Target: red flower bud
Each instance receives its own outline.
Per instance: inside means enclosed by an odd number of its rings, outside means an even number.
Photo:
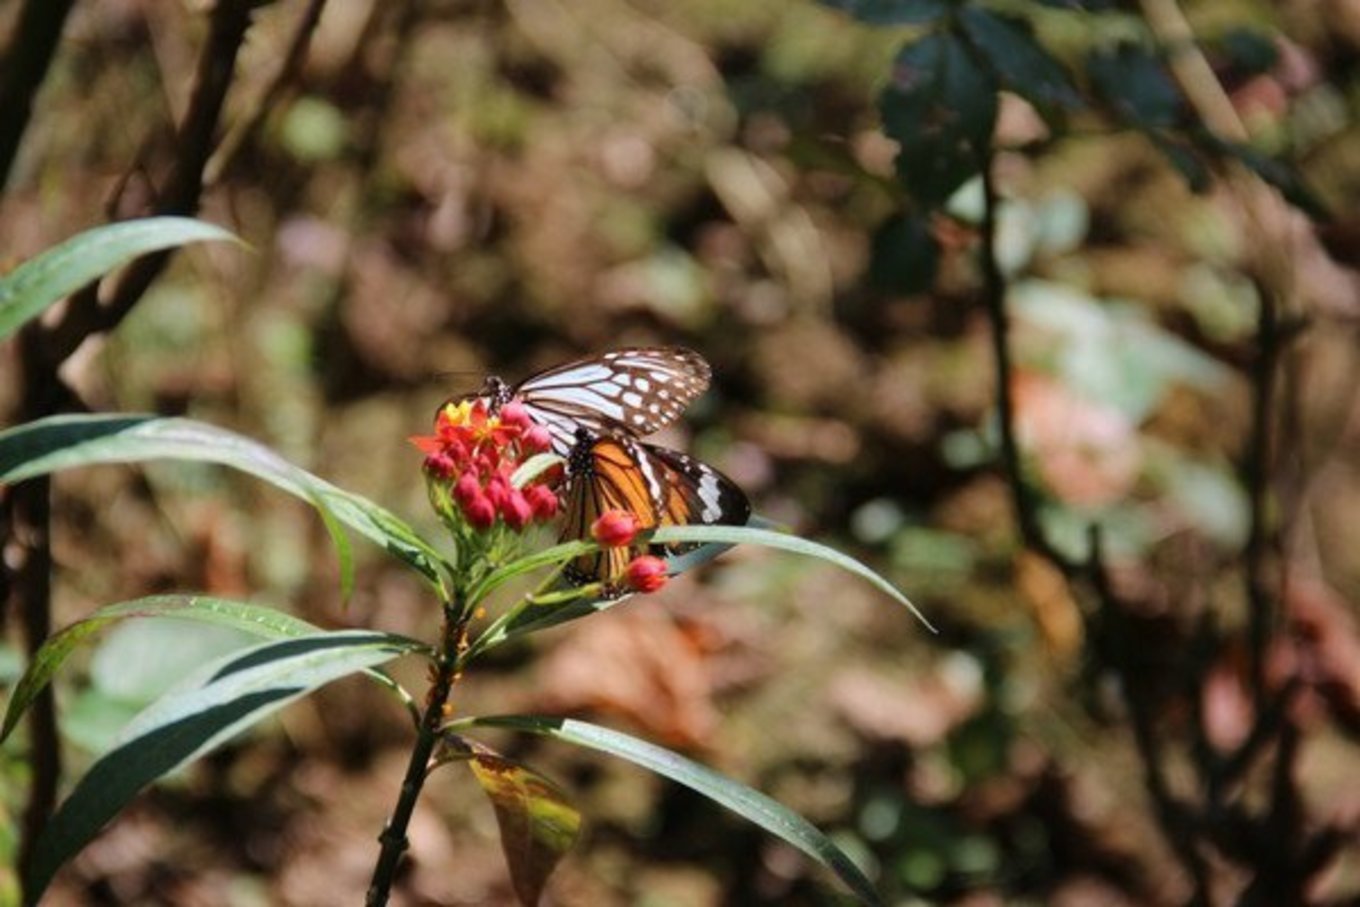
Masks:
[[[625,577],[627,585],[638,592],[647,593],[655,592],[663,587],[668,581],[665,562],[659,557],[648,555],[644,555],[633,559],[627,566]]]
[[[630,512],[621,510],[609,510],[596,519],[591,527],[591,537],[602,546],[608,548],[624,547],[632,543],[639,529],[638,518]]]
[[[467,471],[460,476],[454,486],[453,495],[459,505],[465,508],[475,499],[482,496],[483,492],[475,472]]]
[[[508,478],[502,473],[494,473],[488,480],[486,487],[486,494],[495,508],[499,510],[503,509],[507,500],[515,490]]]
[[[502,425],[520,428],[527,428],[533,424],[527,410],[520,401],[513,399],[501,407],[499,414],[500,420]]]
[[[559,505],[558,497],[546,485],[534,484],[524,490],[525,497],[529,504],[536,519],[543,520],[548,520],[556,515]]]
[[[489,529],[494,523],[496,518],[496,510],[489,497],[483,494],[479,494],[468,502],[459,504],[468,523],[476,529],[481,530]]]
[[[551,445],[551,435],[547,429],[540,425],[534,424],[524,433],[521,443],[525,450],[530,453],[538,453],[548,450]]]
[[[512,530],[519,531],[528,525],[533,515],[533,511],[524,494],[518,489],[512,489],[507,495],[500,508],[501,513],[506,523]]]
[[[427,472],[441,479],[449,479],[456,473],[457,466],[453,459],[444,453],[439,451],[427,454],[424,465]]]

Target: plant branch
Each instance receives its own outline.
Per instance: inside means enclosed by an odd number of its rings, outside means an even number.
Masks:
[[[1259,711],[1263,711],[1266,694],[1265,661],[1274,622],[1273,593],[1266,575],[1265,564],[1271,537],[1268,499],[1274,414],[1274,386],[1282,345],[1276,306],[1266,287],[1258,280],[1259,306],[1256,339],[1257,350],[1251,368],[1252,403],[1250,434],[1242,468],[1249,509],[1248,535],[1244,546],[1244,565],[1248,606],[1249,665],[1251,689]]]
[[[1006,282],[996,253],[998,197],[993,170],[994,155],[988,154],[983,162],[982,175],[984,203],[980,242],[980,252],[984,283],[984,302],[990,324],[993,361],[996,378],[996,392],[1001,460],[1015,518],[1023,543],[1043,556],[1069,576],[1076,572],[1076,566],[1052,546],[1040,526],[1034,495],[1023,474],[1015,424],[1013,388],[1014,369],[1010,344],[1010,322],[1006,304]]]
[[[207,39],[198,58],[195,84],[184,120],[176,132],[176,157],[169,177],[159,196],[154,213],[160,215],[191,215],[196,212],[204,184],[203,173],[213,148],[223,105],[234,74],[236,60],[251,21],[252,13],[262,0],[219,0],[212,12]],[[109,331],[124,318],[169,263],[173,249],[141,257],[126,268],[103,302],[95,284],[75,295],[61,320],[48,331],[43,355],[53,371],[91,335]]]
[[[407,828],[426,778],[431,756],[445,718],[446,705],[458,673],[459,657],[467,643],[467,628],[471,616],[460,591],[444,608],[444,625],[439,657],[434,667],[434,677],[396,805],[379,839],[381,847],[365,902],[366,907],[382,907],[387,903],[400,859],[408,847]]]
[[[23,387],[19,407],[20,421],[30,421],[63,410],[74,396],[59,378],[58,367],[91,335],[112,328],[128,313],[165,266],[170,252],[144,257],[128,267],[106,306],[100,303],[97,283],[75,295],[61,319],[50,331],[36,321],[20,333],[19,358]],[[258,0],[219,0],[212,13],[209,36],[201,55],[191,104],[178,138],[176,163],[158,213],[191,213],[197,207],[203,166],[207,159],[237,55]],[[18,606],[30,655],[44,642],[51,630],[51,519],[50,480],[43,477],[15,487],[7,507],[8,527],[17,545],[18,567],[11,570],[6,582]],[[50,690],[44,690],[31,711],[32,742],[29,760],[34,779],[24,818],[21,850],[25,855],[53,809],[60,772],[61,754]]]
[[[214,185],[231,171],[241,154],[254,140],[269,114],[283,98],[288,88],[297,80],[308,51],[313,34],[326,5],[326,0],[309,0],[290,39],[283,61],[248,117],[234,128],[208,163],[204,182],[209,185]]]
[[[1128,708],[1135,744],[1144,768],[1144,786],[1153,804],[1160,826],[1172,845],[1176,857],[1190,877],[1194,888],[1191,904],[1206,907],[1210,902],[1207,864],[1197,847],[1192,815],[1188,807],[1173,794],[1164,770],[1163,749],[1157,733],[1153,709],[1140,673],[1129,657],[1131,636],[1124,626],[1127,616],[1112,586],[1104,559],[1102,535],[1098,526],[1092,526],[1089,535],[1089,560],[1085,568],[1105,619],[1106,630],[1102,648],[1108,664],[1117,672]]]
[[[31,116],[33,101],[45,78],[55,54],[61,33],[75,0],[27,0],[19,15],[18,20],[4,57],[6,64],[0,80],[0,189],[7,183],[14,160]]]

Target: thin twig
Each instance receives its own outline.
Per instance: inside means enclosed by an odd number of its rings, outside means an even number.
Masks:
[[[28,0],[21,11],[11,39],[4,55],[6,65],[0,78],[0,189],[6,185],[20,144],[31,117],[33,100],[46,77],[57,48],[61,33],[75,0]]]
[[[1266,576],[1266,561],[1271,540],[1270,517],[1267,511],[1272,459],[1271,455],[1274,415],[1274,387],[1281,347],[1276,305],[1267,288],[1258,281],[1260,296],[1256,341],[1257,347],[1251,370],[1252,398],[1251,430],[1244,457],[1243,476],[1249,507],[1248,534],[1244,549],[1244,567],[1248,606],[1249,665],[1251,689],[1259,711],[1263,710],[1266,694],[1265,665],[1267,650],[1274,628],[1273,592]]]
[[[1162,745],[1157,734],[1152,706],[1149,701],[1142,677],[1128,657],[1130,638],[1124,627],[1127,616],[1112,586],[1104,559],[1102,535],[1099,526],[1091,526],[1089,534],[1089,560],[1085,569],[1105,617],[1107,643],[1103,648],[1109,665],[1117,671],[1128,707],[1135,744],[1144,768],[1144,786],[1153,804],[1160,826],[1172,845],[1176,857],[1192,880],[1194,891],[1190,904],[1202,907],[1209,904],[1208,865],[1198,849],[1191,809],[1172,793],[1165,771]]]

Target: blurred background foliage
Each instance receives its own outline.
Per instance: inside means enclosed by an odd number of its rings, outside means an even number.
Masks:
[[[189,248],[110,338],[86,343],[62,373],[90,408],[185,414],[252,434],[330,480],[382,501],[434,532],[409,435],[424,432],[438,403],[495,373],[513,379],[569,357],[631,343],[685,343],[714,364],[714,389],[664,441],[689,448],[739,481],[765,516],[853,551],[886,572],[944,629],[934,638],[871,590],[814,563],[743,549],[653,598],[541,636],[466,678],[460,711],[582,713],[691,752],[804,813],[870,867],[890,901],[960,904],[1178,904],[1190,889],[1150,806],[1117,686],[1086,646],[1083,602],[1046,561],[1022,551],[995,462],[994,377],[973,249],[982,191],[970,182],[945,203],[952,219],[907,216],[876,102],[908,28],[873,29],[815,3],[780,0],[328,2],[295,77],[271,87],[309,3],[279,0],[257,10],[229,93],[200,216],[235,229],[253,248]],[[1260,298],[1241,265],[1254,225],[1227,191],[1194,192],[1154,146],[1128,129],[1052,134],[1025,100],[1003,94],[996,142],[1019,150],[998,159],[1000,259],[1012,286],[1018,431],[1055,545],[1079,554],[1098,519],[1118,586],[1135,601],[1146,672],[1189,644],[1198,614],[1237,624],[1249,512],[1238,470],[1250,430],[1249,363]],[[1287,524],[1285,622],[1310,634],[1309,669],[1326,681],[1300,708],[1299,794],[1320,822],[1357,822],[1360,713],[1360,461],[1357,450],[1360,3],[1197,1],[1187,7],[1232,100],[1261,148],[1289,156],[1336,219],[1319,234],[1296,212],[1288,228],[1314,238],[1290,261],[1304,329],[1283,367],[1277,518]],[[270,727],[143,796],[61,876],[52,904],[352,904],[365,886],[410,743],[402,712],[357,679],[296,705]],[[339,599],[336,563],[315,514],[253,482],[217,469],[156,466],[61,476],[55,504],[56,625],[65,625],[99,604],[162,590],[194,590],[284,604],[311,621],[431,636],[439,616],[414,579],[363,545],[355,597]],[[75,5],[0,206],[0,255],[9,266],[94,223],[144,212],[170,168],[209,14],[199,1],[92,0]],[[551,883],[552,904],[832,904],[835,889],[791,850],[685,792],[619,763],[530,740],[502,744],[569,786],[589,818],[586,839]],[[110,632],[58,691],[71,778],[128,717],[192,666],[238,640],[146,621]],[[512,900],[491,811],[468,777],[436,775],[415,815],[404,903],[497,904]],[[1241,652],[1214,663],[1200,701],[1214,745],[1230,746],[1250,728]],[[1039,35],[1068,61],[1136,29],[1131,12],[1093,19],[1031,10]],[[0,852],[10,854],[28,772],[14,744],[0,752]],[[1360,848],[1351,841],[1314,881],[1317,904],[1360,898]],[[18,404],[13,348],[0,349],[0,411]],[[1116,60],[1090,78],[1138,79],[1138,61]],[[0,684],[23,664],[10,620]],[[1245,877],[1226,863],[1216,893],[1229,898]],[[1185,734],[1186,715],[1169,713],[1165,733]],[[5,35],[21,4],[0,6]],[[1282,647],[1271,670],[1297,667]]]

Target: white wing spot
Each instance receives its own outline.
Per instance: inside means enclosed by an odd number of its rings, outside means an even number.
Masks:
[[[639,377],[634,384],[639,391],[646,393],[645,392],[649,391],[651,384],[646,378]]]
[[[636,392],[628,391],[622,394],[623,402],[627,405],[633,407],[641,407],[643,400],[642,396]]]

